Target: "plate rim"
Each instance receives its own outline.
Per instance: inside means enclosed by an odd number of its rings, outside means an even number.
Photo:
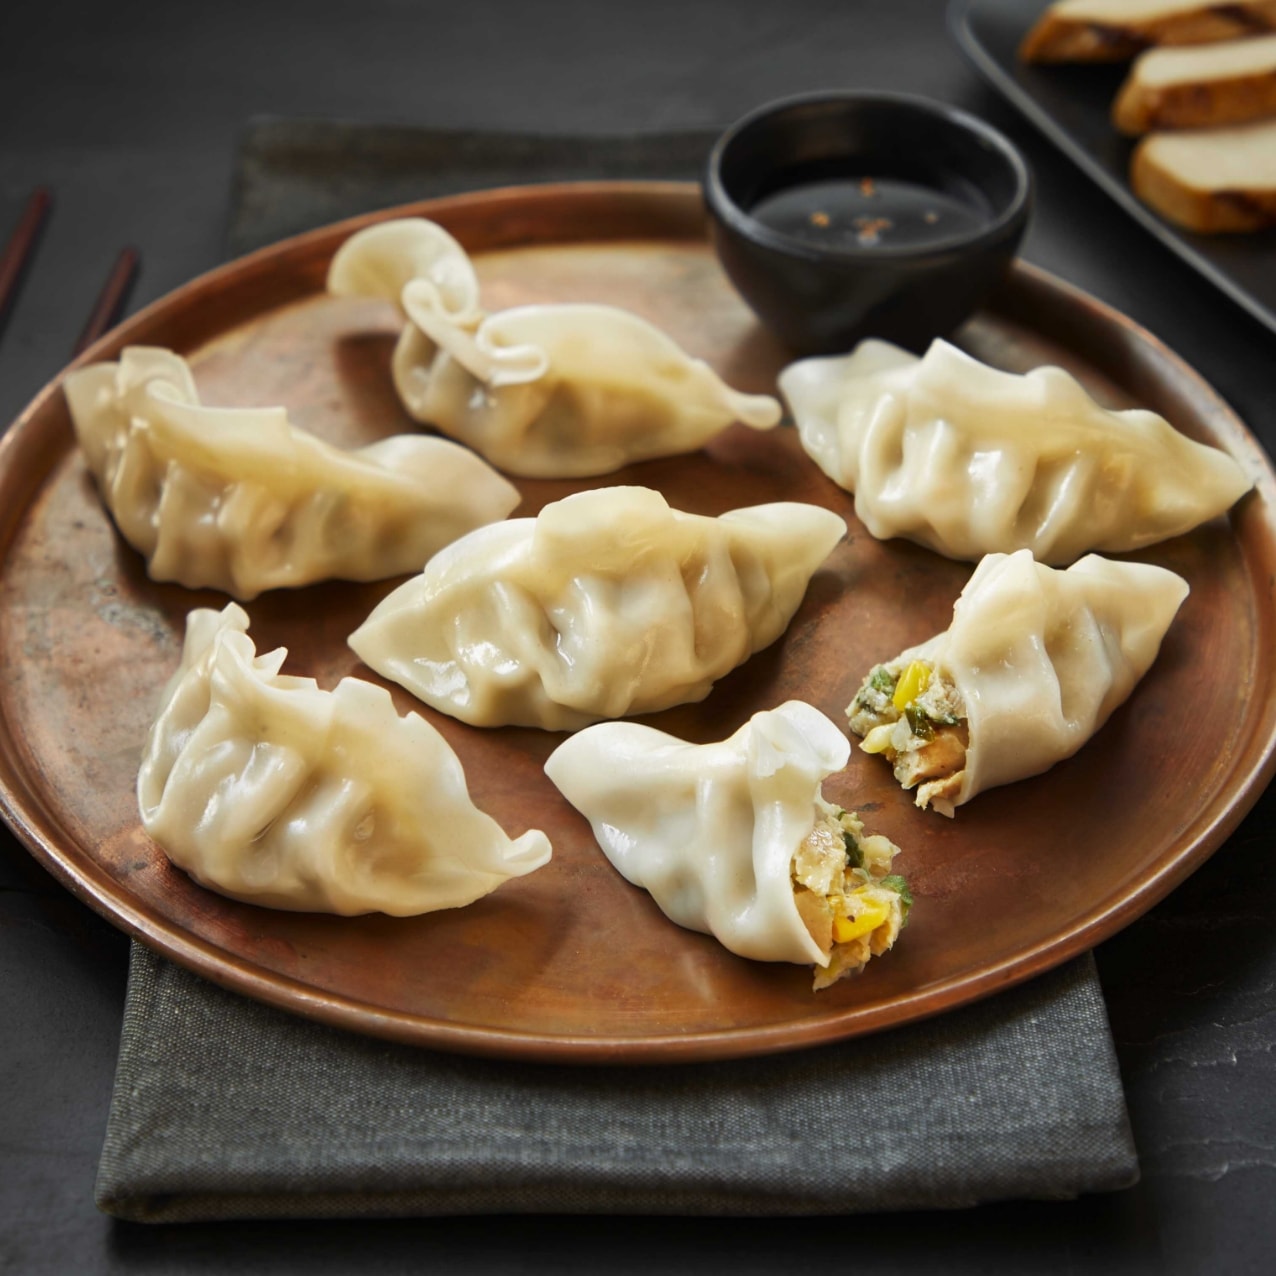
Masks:
[[[909,1023],[964,1006],[1058,966],[1116,933],[1158,902],[1213,854],[1253,806],[1276,770],[1276,681],[1273,676],[1239,753],[1242,765],[1186,823],[1195,833],[1181,849],[1096,913],[1008,958],[875,1003],[871,1001],[822,1018],[676,1034],[594,1037],[542,1034],[420,1017],[330,992],[260,966],[186,930],[135,898],[82,847],[68,851],[47,834],[47,803],[31,791],[16,767],[8,724],[0,718],[0,814],[29,852],[79,899],[140,942],[218,985],[332,1026],[426,1048],[473,1055],[570,1064],[655,1064],[751,1057],[824,1044]],[[0,481],[33,430],[33,422],[71,369],[114,355],[133,335],[210,286],[226,284],[288,254],[306,255],[327,239],[336,244],[362,226],[409,214],[439,217],[480,206],[494,213],[521,202],[629,198],[662,206],[674,225],[704,228],[699,186],[689,182],[589,181],[495,188],[382,209],[307,231],[213,268],[155,301],[87,349],[46,384],[0,439]],[[1017,260],[1008,284],[990,305],[996,312],[1017,289],[1027,301],[1037,298],[1079,313],[1086,322],[1114,325],[1136,349],[1153,356],[1222,424],[1229,441],[1250,454],[1238,457],[1258,488],[1232,517],[1262,519],[1268,549],[1276,561],[1276,532],[1270,511],[1276,506],[1276,472],[1251,431],[1201,375],[1155,336],[1120,311],[1038,267]],[[0,519],[0,569],[13,531],[29,506]]]

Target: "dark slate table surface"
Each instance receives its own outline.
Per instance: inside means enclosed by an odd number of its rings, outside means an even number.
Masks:
[[[936,0],[646,0],[642,3],[395,0],[174,3],[13,0],[0,17],[0,235],[7,235],[34,185],[52,186],[57,206],[0,347],[0,420],[8,422],[62,365],[115,255],[128,242],[144,255],[134,307],[156,298],[219,261],[237,136],[248,116],[266,113],[451,127],[606,132],[718,127],[766,99],[825,86],[858,86],[916,91],[969,108],[1003,129],[1023,148],[1038,175],[1038,209],[1023,255],[1131,314],[1198,368],[1271,448],[1276,445],[1276,339],[1145,234],[986,87],[950,41]],[[117,1049],[127,958],[125,938],[74,900],[0,830],[0,1271],[25,1273],[172,1272],[609,1271],[762,1272],[814,1269],[874,1272],[1269,1272],[1276,1266],[1276,879],[1269,793],[1224,848],[1174,895],[1097,952],[1143,1167],[1143,1183],[1124,1193],[1063,1203],[1011,1203],[958,1213],[801,1222],[537,1218],[147,1227],[118,1224],[94,1211],[92,1189]]]

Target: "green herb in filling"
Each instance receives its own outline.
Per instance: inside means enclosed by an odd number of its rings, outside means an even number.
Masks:
[[[904,713],[911,731],[917,737],[926,740],[933,738],[934,732],[934,724],[928,715],[914,702],[905,707]]]
[[[864,868],[864,857],[863,852],[851,831],[843,830],[843,838],[847,855],[849,868]]]
[[[901,927],[906,923],[913,902],[913,898],[906,880],[902,875],[892,874],[881,879],[880,885],[896,892],[900,896],[902,914]]]
[[[874,667],[869,676],[869,686],[876,690],[885,694],[892,694],[898,681],[890,674],[884,665],[879,665]]]

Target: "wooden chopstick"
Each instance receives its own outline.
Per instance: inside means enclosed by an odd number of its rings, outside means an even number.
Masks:
[[[140,259],[137,250],[127,246],[119,255],[72,350],[74,358],[116,324],[122,313],[137,275]]]
[[[2,332],[26,268],[37,246],[40,234],[52,203],[52,196],[46,187],[38,187],[31,195],[14,231],[0,256],[0,332]]]

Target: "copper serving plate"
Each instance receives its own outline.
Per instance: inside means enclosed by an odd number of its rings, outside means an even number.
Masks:
[[[561,736],[524,729],[476,730],[434,713],[392,686],[399,709],[420,711],[442,731],[463,760],[475,800],[512,834],[540,826],[554,843],[553,862],[467,908],[410,919],[333,917],[268,910],[220,898],[172,867],[140,829],[133,792],[138,760],[160,690],[176,666],[186,611],[226,599],[149,581],[140,558],[117,536],[75,448],[59,381],[40,395],[0,443],[0,792],[7,818],[36,857],[80,897],[159,952],[229,988],[335,1025],[441,1049],[575,1063],[698,1060],[765,1053],[830,1041],[935,1014],[1046,970],[1119,930],[1185,878],[1225,839],[1270,777],[1276,733],[1272,584],[1276,571],[1272,470],[1257,444],[1219,398],[1183,363],[1124,317],[1023,264],[994,302],[959,334],[964,347],[1002,368],[1063,364],[1111,406],[1149,405],[1190,435],[1230,450],[1258,485],[1230,515],[1142,555],[1184,574],[1193,588],[1151,672],[1088,748],[1044,776],[984,794],[950,820],[914,808],[881,761],[857,754],[825,792],[897,842],[918,903],[897,949],[858,977],[814,995],[809,969],[748,962],[673,924],[608,866],[583,820],[562,801],[540,769]],[[205,275],[128,321],[77,361],[108,359],[127,343],[168,345],[190,358],[206,403],[287,405],[297,423],[345,445],[411,428],[391,389],[387,364],[400,321],[387,304],[328,299],[322,288],[329,257],[350,232],[387,215],[424,214],[444,224],[474,254],[489,309],[532,300],[600,300],[640,311],[746,391],[768,391],[787,357],[733,296],[707,245],[694,186],[626,183],[523,188],[456,197],[357,219],[279,244]],[[903,542],[877,543],[852,516],[852,501],[803,455],[791,428],[759,434],[735,425],[701,454],[636,465],[592,484],[639,483],[660,489],[676,507],[706,513],[780,498],[813,501],[846,515],[852,531],[815,579],[787,635],[720,683],[706,701],[648,719],[697,742],[723,738],[754,712],[800,696],[838,720],[868,666],[941,629],[971,568]],[[248,605],[258,650],[287,645],[287,669],[331,685],[345,674],[369,677],[344,640],[395,581],[370,586],[336,583],[268,595]],[[585,484],[523,480],[523,515]]]

